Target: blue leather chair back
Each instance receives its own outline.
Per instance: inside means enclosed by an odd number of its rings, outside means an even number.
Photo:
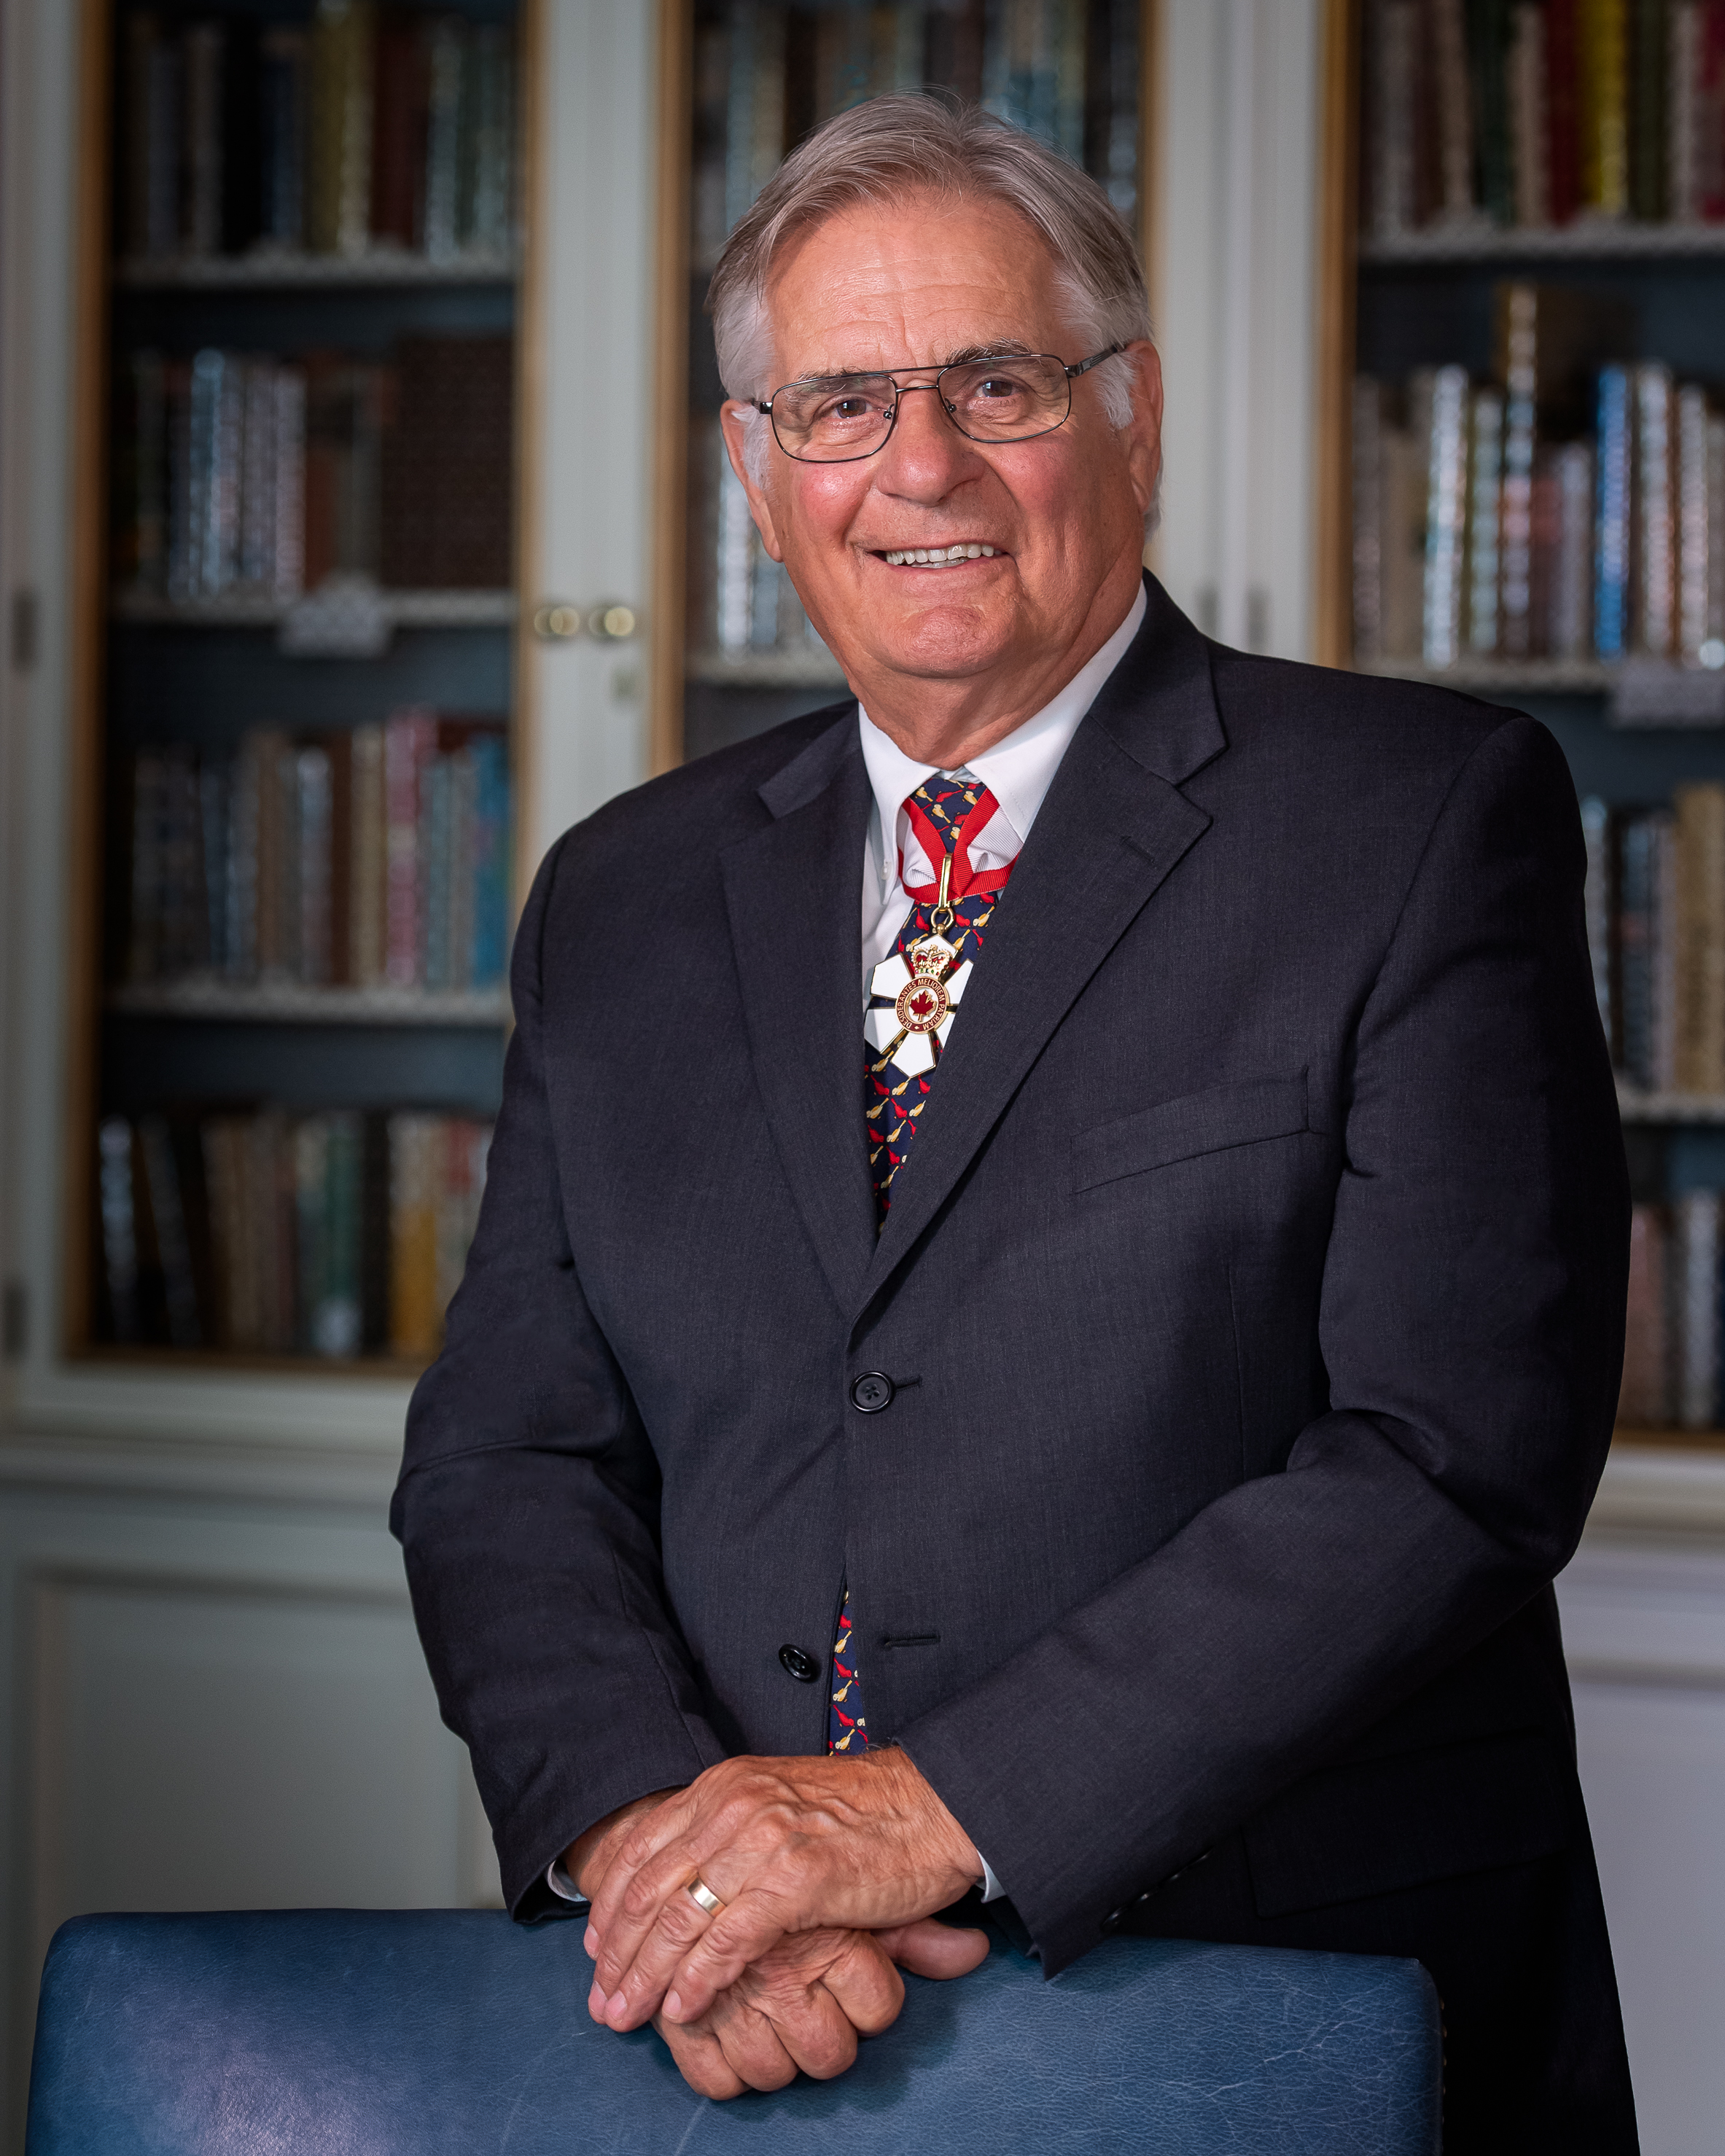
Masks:
[[[575,1922],[518,1928],[500,1912],[306,1912],[81,1917],[61,1928],[48,1956],[37,2025],[27,2156],[805,2156],[827,2149],[850,2156],[1000,2156],[1006,2151],[1303,2156],[1436,2156],[1441,2053],[1437,2002],[1425,1972],[1414,1962],[1116,1938],[1048,1983],[1034,1965],[1001,1948],[972,1976],[945,1985],[908,1977],[904,2012],[841,2079],[714,2104],[689,2092],[651,2030],[620,2038],[589,2021],[590,1967]]]

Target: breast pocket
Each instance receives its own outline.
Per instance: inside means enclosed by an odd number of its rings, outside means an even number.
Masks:
[[[1080,1192],[1197,1156],[1304,1132],[1308,1129],[1306,1075],[1220,1086],[1168,1101],[1081,1134],[1072,1144],[1074,1190]]]

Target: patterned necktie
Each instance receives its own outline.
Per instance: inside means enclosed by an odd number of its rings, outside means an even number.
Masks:
[[[913,905],[888,956],[871,975],[871,1006],[865,1022],[865,1118],[878,1224],[885,1222],[892,1181],[914,1142],[930,1094],[932,1082],[998,894],[1006,886],[1012,865],[981,871],[972,865],[970,847],[998,811],[995,798],[978,780],[935,773],[907,798],[904,807],[934,875],[925,885],[903,880]],[[847,1586],[832,1653],[828,1753],[854,1755],[870,1748]],[[922,950],[935,937],[951,955]]]
[[[917,1134],[939,1063],[998,894],[1009,879],[1012,865],[984,870],[974,867],[970,847],[999,810],[993,794],[975,778],[935,773],[908,797],[904,808],[934,875],[928,883],[913,884],[900,869],[907,894],[914,901],[889,954],[871,975],[871,1006],[865,1020],[865,1119],[878,1221],[883,1224],[890,1203],[890,1185]]]

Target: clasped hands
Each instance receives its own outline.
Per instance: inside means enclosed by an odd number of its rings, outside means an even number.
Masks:
[[[565,1854],[565,1870],[592,1903],[585,1943],[596,1964],[589,2011],[617,2031],[654,2023],[691,2087],[717,2099],[785,2085],[798,2071],[829,2079],[853,2062],[859,2038],[888,2027],[904,2003],[900,1967],[929,1978],[962,1976],[986,1958],[986,1936],[933,1921],[978,1880],[975,1849],[906,1753],[888,1746],[859,1758],[736,1758],[707,1770],[691,1785],[638,1800],[592,1827]],[[698,1876],[724,1906],[709,1914],[686,1890]]]

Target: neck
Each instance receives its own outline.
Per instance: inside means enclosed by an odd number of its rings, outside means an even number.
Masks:
[[[1027,657],[1017,651],[974,675],[960,677],[912,674],[883,665],[863,654],[839,653],[849,681],[871,721],[914,762],[953,771],[999,742],[1053,701],[1108,641],[1127,617],[1140,585],[1140,567],[1132,562],[1128,577],[1112,573],[1099,589],[1075,634],[1059,648]]]

